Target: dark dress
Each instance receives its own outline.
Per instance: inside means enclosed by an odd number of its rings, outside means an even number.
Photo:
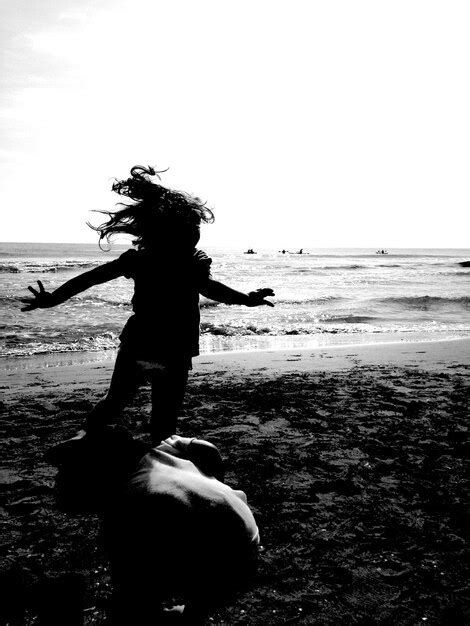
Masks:
[[[135,288],[132,303],[134,314],[127,322],[120,337],[122,347],[133,351],[137,358],[162,363],[189,359],[199,354],[199,328],[200,322],[199,293],[210,278],[211,259],[201,250],[195,249],[185,256],[171,258],[142,250],[138,251],[132,249],[121,255],[117,261],[122,267],[122,275],[135,281]]]

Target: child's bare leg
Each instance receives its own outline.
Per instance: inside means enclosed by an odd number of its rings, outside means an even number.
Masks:
[[[164,370],[154,373],[152,377],[152,404],[151,427],[151,438],[153,444],[158,444],[162,440],[170,436],[176,432],[177,418],[182,406],[188,378],[188,367],[186,363],[183,364],[171,364],[166,366]]]
[[[92,410],[87,418],[86,429],[88,430],[115,422],[123,409],[133,398],[142,380],[142,373],[141,369],[133,355],[127,350],[121,348],[118,353],[109,389],[105,398],[99,402]]]

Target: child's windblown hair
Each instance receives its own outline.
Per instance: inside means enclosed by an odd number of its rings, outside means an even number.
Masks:
[[[111,187],[113,191],[130,199],[132,203],[118,203],[122,208],[115,211],[97,211],[108,216],[109,220],[98,226],[88,225],[99,233],[99,243],[105,238],[109,243],[112,236],[116,234],[129,234],[135,236],[133,243],[140,248],[145,247],[146,241],[154,238],[157,233],[169,226],[175,226],[182,229],[197,225],[202,222],[211,223],[215,220],[211,210],[198,198],[182,192],[169,189],[150,179],[155,176],[160,181],[160,173],[151,167],[135,166],[130,171],[131,176],[124,180],[116,180]]]

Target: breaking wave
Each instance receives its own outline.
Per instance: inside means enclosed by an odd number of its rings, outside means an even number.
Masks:
[[[62,271],[82,270],[95,267],[103,263],[100,261],[56,261],[49,263],[14,262],[0,264],[0,273],[54,273]]]

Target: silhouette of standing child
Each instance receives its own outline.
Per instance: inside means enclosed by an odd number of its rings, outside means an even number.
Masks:
[[[136,248],[130,249],[117,258],[71,279],[49,294],[38,280],[39,290],[28,287],[34,297],[21,300],[27,305],[22,311],[56,306],[88,288],[123,276],[133,279],[135,284],[132,302],[133,314],[127,322],[120,336],[121,341],[108,393],[88,415],[86,429],[90,430],[115,421],[121,411],[133,397],[144,380],[150,378],[152,389],[152,410],[150,427],[152,442],[157,443],[176,432],[176,422],[183,400],[192,357],[199,355],[199,294],[219,302],[249,306],[274,305],[264,298],[275,295],[271,289],[261,289],[245,294],[212,279],[210,269],[212,260],[202,251],[196,248],[200,235],[200,222],[213,223],[213,213],[200,200],[185,193],[166,188],[154,180],[160,176],[152,167],[134,166],[128,179],[114,181],[112,190],[129,199],[129,203],[121,203],[117,211],[99,211],[109,217],[106,222],[94,228],[100,235],[99,242],[105,239],[109,242],[112,235],[124,233],[133,235]]]

